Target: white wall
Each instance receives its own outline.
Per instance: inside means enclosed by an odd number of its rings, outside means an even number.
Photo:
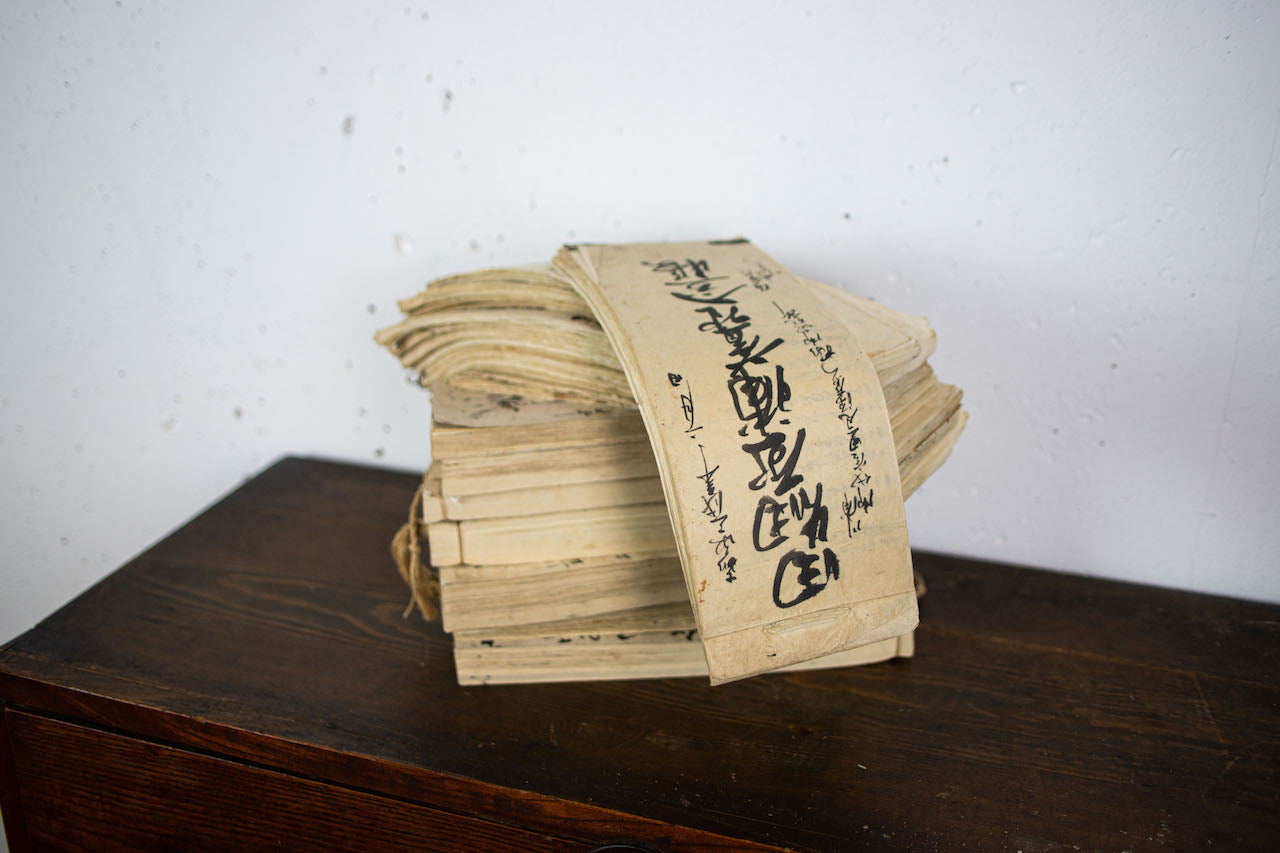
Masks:
[[[27,3],[0,9],[0,260],[3,288],[0,352],[0,641],[25,629],[282,453],[317,454],[410,470],[427,464],[429,403],[370,337],[396,316],[393,302],[440,273],[548,258],[563,240],[627,241],[746,234],[790,267],[931,318],[940,335],[939,374],[965,388],[973,421],[954,458],[909,506],[913,543],[922,547],[1193,589],[1280,600],[1276,438],[1280,244],[1276,151],[1280,112],[1280,8],[1267,3],[971,3],[813,4],[559,3]]]

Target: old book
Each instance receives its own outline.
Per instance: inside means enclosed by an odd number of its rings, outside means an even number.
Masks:
[[[444,628],[451,631],[574,618],[655,604],[688,601],[673,540],[668,539],[661,551],[644,552],[630,539],[616,540],[607,555],[591,557],[575,556],[582,551],[575,532],[581,526],[573,512],[549,521],[563,536],[554,558],[540,563],[519,562],[494,565],[440,565],[441,607]],[[964,412],[960,411],[911,452],[902,468],[903,491],[908,497],[942,464],[963,428]],[[665,519],[665,506],[647,504],[651,525]],[[528,552],[514,551],[522,560]]]
[[[550,560],[564,554],[593,557],[673,546],[669,526],[663,523],[668,509],[661,495],[647,503],[627,496],[610,502],[616,484],[650,484],[636,491],[635,495],[651,494],[659,473],[647,443],[631,442],[587,448],[580,452],[570,447],[463,458],[468,462],[486,467],[485,473],[458,480],[449,480],[450,460],[440,460],[432,473],[443,472],[437,487],[430,475],[423,507],[429,507],[434,565],[493,564]],[[903,438],[898,444],[902,479],[911,478],[915,488],[924,481],[912,469],[926,458],[921,453],[930,440],[959,410],[959,394],[940,392],[932,407],[917,406],[899,422]],[[457,520],[452,511],[460,494],[487,497],[502,512]],[[598,499],[583,506],[552,504],[535,484],[554,480],[561,491],[576,486],[581,494]],[[515,500],[502,500],[508,485],[519,482]]]
[[[406,319],[379,332],[376,337],[433,392],[433,413],[437,422],[477,426],[547,422],[637,409],[621,366],[601,327],[571,285],[547,266],[484,270],[434,281],[423,293],[399,303]],[[924,319],[909,317],[835,288],[805,280],[855,330],[885,385],[925,362],[936,346],[936,337]]]
[[[455,662],[459,684],[496,684],[618,680],[644,678],[709,677],[706,655],[701,643],[687,641],[682,633],[657,631],[628,636],[621,634],[590,635],[574,634],[535,639],[522,638],[506,641],[499,638],[459,635],[455,640]],[[914,652],[913,635],[909,633],[770,671],[781,672],[846,667],[877,663],[897,657],[911,657]]]
[[[709,676],[706,657],[686,600],[681,613],[674,608],[652,608],[653,613],[611,615],[591,620],[570,620],[496,631],[460,631],[455,634],[455,663],[460,684],[489,684]],[[911,657],[914,652],[914,636],[909,633],[774,670],[780,672],[842,667],[878,663],[896,657]]]
[[[601,557],[578,557],[535,563],[520,563],[507,565],[442,567],[440,571],[442,624],[446,631],[489,630],[527,624],[581,619],[663,605],[678,605],[688,611],[688,602],[678,558],[672,549],[662,553],[620,554]]]
[[[638,569],[634,563],[615,560],[617,555],[641,555],[654,544],[654,529],[663,530],[664,508],[655,468],[648,479],[617,479],[604,465],[597,482],[464,496],[440,496],[442,485],[436,473],[449,460],[438,460],[426,476],[425,521],[482,519],[479,530],[432,523],[434,564],[439,568],[445,630],[558,619],[677,600],[680,593],[675,542],[663,534],[663,575]],[[904,384],[912,393],[894,393],[905,404],[893,420],[905,497],[914,492],[950,452],[964,420],[948,421],[959,412],[960,391],[937,382],[926,366],[912,373],[928,381]],[[532,447],[548,439],[541,433],[522,438],[521,428],[440,428],[433,434],[448,441],[435,443],[436,453],[449,453],[468,459],[501,459],[503,468],[548,467],[522,464],[519,457],[539,455]],[[579,451],[583,457],[600,444],[632,442],[641,429],[632,419],[582,421],[586,429],[576,439],[554,429],[553,452]],[[579,531],[593,527],[595,517],[575,510],[630,506],[645,516],[644,524],[595,527],[590,543],[582,542]],[[493,546],[463,557],[462,530],[467,530],[467,539]],[[456,512],[470,500],[486,501],[486,513]],[[547,500],[571,491],[582,503]],[[496,447],[516,447],[514,452],[493,454]],[[919,402],[933,399],[933,411]],[[512,523],[513,516],[533,516]],[[583,566],[580,579],[574,567]]]
[[[432,466],[425,478],[417,526],[439,573],[439,597],[446,629],[454,632],[459,680],[466,683],[712,674],[714,681],[725,679],[709,671],[693,608],[697,592],[683,575],[669,519],[658,459],[638,451],[650,440],[624,368],[591,306],[569,285],[564,271],[536,268],[479,271],[434,282],[420,295],[401,303],[407,318],[378,336],[433,394]],[[897,446],[892,461],[903,495],[911,494],[945,459],[965,422],[958,391],[937,381],[925,362],[937,343],[929,324],[810,281],[799,284],[820,310],[856,327]],[[808,666],[850,665],[910,653],[909,630],[804,664]],[[407,570],[415,545],[397,540],[407,578],[426,596],[435,594],[435,578]],[[817,335],[793,307],[787,320],[798,333]],[[644,625],[655,613],[666,613],[666,622]],[[684,646],[668,641],[681,631]]]
[[[439,485],[428,489],[434,499],[423,504],[427,521],[476,519],[534,514],[554,507],[557,511],[662,501],[657,469],[638,415],[594,419],[582,418],[526,427],[461,428],[437,424],[432,431],[435,465],[428,478]],[[898,457],[905,458],[927,436],[960,408],[961,394],[957,388],[939,383],[926,363],[884,389]],[[544,441],[538,432],[561,426],[554,440]]]

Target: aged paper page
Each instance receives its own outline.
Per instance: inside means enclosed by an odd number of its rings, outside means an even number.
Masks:
[[[720,683],[905,634],[918,622],[897,461],[883,394],[875,370],[847,325],[808,287],[747,240],[690,243],[567,246],[554,262],[589,304],[617,352],[640,408],[658,463],[676,540],[713,683]]]

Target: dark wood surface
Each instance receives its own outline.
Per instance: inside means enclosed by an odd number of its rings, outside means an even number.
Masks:
[[[414,850],[432,846],[447,849],[590,850],[588,846],[367,793],[22,712],[8,712],[16,753],[23,757],[24,831],[36,847],[73,847],[91,851],[114,845],[131,849],[171,849],[219,851],[236,848],[365,849],[368,836],[374,834],[391,849]]]
[[[699,679],[462,688],[454,680],[450,641],[435,625],[400,617],[407,597],[386,548],[418,480],[411,474],[288,458],[273,466],[0,652],[2,804],[13,845],[182,847],[285,846],[317,848],[436,846],[442,849],[581,849],[623,838],[642,839],[662,849],[713,849],[747,842],[802,848],[936,850],[1271,849],[1280,829],[1280,607],[917,553],[916,564],[929,582],[915,658],[851,670],[767,676],[712,688]],[[211,821],[232,829],[200,835]]]

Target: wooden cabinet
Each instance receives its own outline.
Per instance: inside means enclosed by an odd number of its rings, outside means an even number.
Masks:
[[[1280,683],[1280,607],[922,554],[914,559],[929,582],[915,658],[851,670],[767,676],[714,688],[697,679],[464,688],[454,682],[450,640],[434,625],[400,615],[408,598],[387,551],[417,481],[415,476],[311,460],[282,460],[0,651],[0,771],[11,848],[587,850],[625,839],[666,851],[764,847],[915,850],[1269,849],[1280,830]]]

